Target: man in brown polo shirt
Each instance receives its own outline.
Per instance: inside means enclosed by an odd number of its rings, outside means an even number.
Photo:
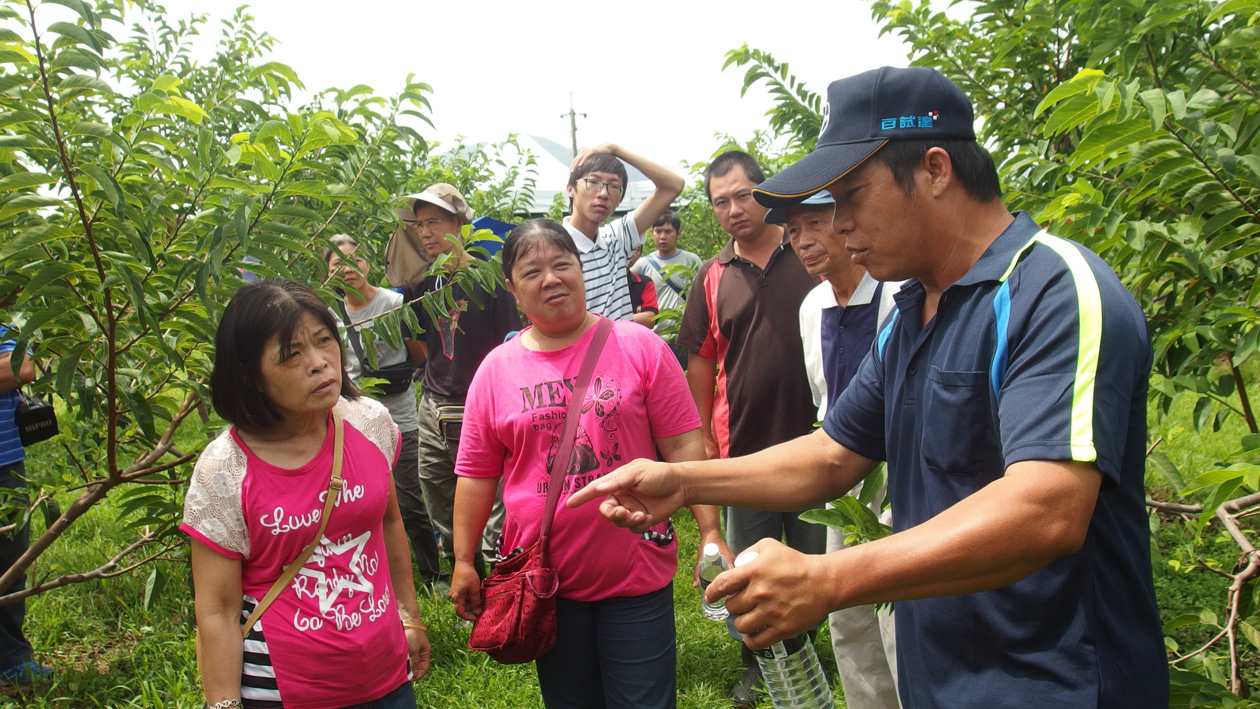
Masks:
[[[808,275],[779,226],[764,223],[765,209],[752,198],[752,188],[765,180],[761,168],[750,155],[732,150],[713,160],[705,175],[706,191],[721,226],[732,238],[719,254],[701,265],[688,298],[677,342],[690,352],[687,378],[701,416],[706,449],[711,458],[747,455],[811,432],[816,419],[799,330],[799,312],[802,301],[820,279]],[[765,537],[785,541],[791,548],[807,553],[825,552],[825,528],[798,520],[799,512],[779,512],[730,507],[726,509],[727,542],[735,554]],[[753,690],[759,679],[754,656],[742,646],[744,671],[731,693],[735,707],[751,707],[754,703]]]

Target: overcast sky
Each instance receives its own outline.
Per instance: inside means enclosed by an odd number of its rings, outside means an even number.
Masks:
[[[363,83],[386,95],[400,91],[409,72],[431,85],[434,128],[422,127],[424,137],[447,142],[459,134],[480,142],[500,140],[510,132],[540,135],[568,145],[569,93],[578,112],[578,144],[612,141],[666,164],[707,159],[717,146],[714,133],[727,133],[744,140],[765,123],[764,112],[772,103],[761,89],[740,98],[743,72],[735,67],[722,71],[725,52],[745,42],[791,64],[791,72],[820,94],[831,80],[887,64],[906,66],[908,52],[894,36],[879,37],[865,1],[826,2],[793,0],[708,2],[641,0],[634,2],[397,2],[390,0],[305,0],[258,0],[251,9],[257,26],[280,40],[272,58],[293,67],[308,89],[344,88]],[[218,39],[218,19],[231,15],[239,0],[164,0],[170,16],[209,13],[214,20],[203,30],[208,39]]]

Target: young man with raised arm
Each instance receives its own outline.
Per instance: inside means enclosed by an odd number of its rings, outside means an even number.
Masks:
[[[605,143],[580,151],[573,161],[566,193],[571,201],[571,214],[562,222],[580,251],[586,288],[588,311],[615,320],[630,320],[634,314],[626,274],[632,251],[644,243],[646,232],[669,205],[681,192],[685,183],[680,176],[650,160],[611,143]],[[632,211],[617,219],[609,221],[625,194],[628,184],[627,172],[622,160],[643,173],[655,186],[653,193]]]

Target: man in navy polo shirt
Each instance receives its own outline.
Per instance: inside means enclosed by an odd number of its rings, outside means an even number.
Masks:
[[[960,90],[935,70],[884,68],[832,83],[817,149],[754,190],[759,203],[787,207],[826,187],[836,200],[833,228],[845,238],[853,260],[878,280],[911,279],[897,296],[897,309],[818,432],[742,458],[671,465],[637,460],[572,496],[570,506],[607,494],[601,511],[614,522],[640,530],[688,504],[750,504],[789,510],[841,495],[886,459],[895,535],[823,556],[808,557],[767,539],[751,547],[758,557],[718,577],[706,592],[711,600],[724,596],[750,646],[760,649],[813,625],[830,609],[895,600],[900,698],[906,707],[1167,707],[1167,665],[1151,576],[1148,529],[1144,506],[1145,400],[1152,355],[1144,315],[1107,264],[1083,246],[1045,233],[1024,213],[1011,214],[1002,204],[994,162],[974,140],[972,107]]]

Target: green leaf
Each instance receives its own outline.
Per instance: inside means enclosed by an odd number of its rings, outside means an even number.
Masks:
[[[206,117],[205,111],[194,103],[182,97],[173,95],[155,111],[158,113],[169,113],[177,115],[187,119],[191,121],[195,124],[200,124]]]
[[[1240,443],[1244,452],[1258,450],[1260,450],[1260,434],[1246,434],[1241,437]]]
[[[0,113],[0,128],[32,122],[42,122],[45,118],[44,114],[38,113],[33,111],[17,110]]]
[[[1186,486],[1178,468],[1168,456],[1161,451],[1154,451],[1146,457],[1148,464],[1155,469],[1175,492],[1180,493]]]
[[[1212,413],[1212,400],[1207,397],[1200,397],[1196,403],[1194,409],[1192,418],[1197,432],[1201,432],[1208,422]]]
[[[1167,106],[1163,91],[1159,89],[1150,89],[1140,92],[1137,96],[1138,99],[1147,110],[1150,118],[1150,125],[1152,130],[1156,131],[1160,130],[1167,113]]]
[[[1250,46],[1260,41],[1260,25],[1254,25],[1236,31],[1229,34],[1216,45],[1214,49],[1219,50],[1233,49]]]
[[[1180,90],[1176,90],[1165,94],[1172,113],[1173,117],[1178,120],[1185,118],[1187,110],[1187,105],[1184,91]]]
[[[327,194],[327,186],[324,182],[317,180],[303,180],[291,183],[285,186],[279,193],[282,196],[298,195],[319,198],[324,198]]]
[[[858,501],[865,506],[870,506],[880,494],[884,492],[886,480],[886,467],[882,462],[862,481],[862,488],[858,496]]]
[[[57,4],[69,8],[75,12],[90,25],[95,25],[96,21],[95,16],[91,9],[80,0],[43,0],[44,3]]]
[[[1241,482],[1247,471],[1243,469],[1232,469],[1236,466],[1204,472],[1193,479],[1179,492],[1184,496],[1201,489],[1223,483],[1231,482],[1237,480]]]
[[[1238,625],[1246,639],[1256,648],[1260,650],[1260,632],[1250,623],[1246,621],[1239,621]]]
[[[843,531],[845,527],[851,524],[850,518],[837,510],[832,508],[816,508],[801,512],[798,519],[810,523],[823,525],[835,529]]]
[[[41,224],[25,230],[0,248],[0,262],[9,260],[16,254],[30,247],[58,240],[78,236],[77,232],[55,224]]]
[[[64,92],[79,89],[86,89],[101,93],[111,93],[112,90],[108,83],[94,76],[83,74],[70,74],[58,84],[58,88]]]
[[[1034,110],[1033,117],[1037,117],[1051,106],[1065,99],[1093,90],[1095,84],[1106,75],[1102,71],[1095,69],[1084,69],[1071,79],[1056,87],[1044,97]]]
[[[247,247],[247,239],[249,230],[248,211],[248,204],[242,203],[237,209],[233,216],[233,220],[239,246],[243,249]]]
[[[146,582],[143,603],[143,607],[146,612],[151,612],[154,603],[160,596],[166,584],[166,577],[160,566],[154,566]]]
[[[1168,635],[1181,628],[1203,624],[1200,617],[1197,613],[1183,613],[1164,624],[1163,629],[1164,634]]]
[[[1190,10],[1190,6],[1175,1],[1175,3],[1157,3],[1150,12],[1132,31],[1135,36],[1142,35],[1155,28],[1165,28],[1186,15]]]
[[[108,138],[112,132],[110,128],[100,123],[89,121],[79,121],[68,131],[68,135],[73,136],[83,135],[101,138]]]
[[[152,409],[146,397],[133,390],[123,390],[122,394],[131,410],[131,414],[144,436],[151,441],[157,439],[156,431]]]
[[[41,294],[48,285],[75,273],[89,271],[87,265],[66,263],[54,261],[44,263],[35,276],[26,285],[16,305],[23,305],[32,298]]]
[[[116,211],[121,207],[121,195],[118,186],[111,175],[98,165],[94,164],[85,164],[80,168],[95,181],[97,185],[107,196]]]
[[[0,221],[18,214],[45,207],[65,207],[64,202],[58,198],[39,195],[21,195],[5,202],[0,207]]]
[[[28,64],[36,64],[38,59],[20,47],[10,45],[8,48],[0,49],[0,63],[6,63],[19,65]]]
[[[182,79],[173,75],[162,75],[153,80],[151,90],[168,92],[177,87],[182,83]]]
[[[1219,4],[1206,18],[1204,22],[1205,26],[1214,22],[1227,14],[1236,14],[1240,16],[1256,11],[1258,3],[1254,0],[1229,0]]]
[[[45,524],[45,528],[51,527],[60,517],[62,513],[60,506],[56,499],[52,497],[48,497],[41,501],[40,505]]]
[[[288,127],[284,122],[276,120],[268,120],[259,128],[256,141],[260,142],[269,138],[276,138],[283,142],[287,142],[292,139]]]
[[[55,22],[47,26],[47,31],[59,34],[80,44],[89,46],[98,54],[102,54],[102,47],[95,37],[84,28],[78,25],[66,22]]]
[[[58,393],[62,398],[69,401],[73,384],[76,378],[78,364],[82,355],[92,343],[88,341],[83,341],[73,346],[57,360],[56,365],[57,369],[55,386]]]
[[[19,172],[0,179],[0,192],[8,192],[56,182],[56,178],[40,172]]]
[[[1076,95],[1059,105],[1041,128],[1041,135],[1056,135],[1066,130],[1075,128],[1097,116],[1100,110],[1100,106],[1096,96],[1091,92]]]

